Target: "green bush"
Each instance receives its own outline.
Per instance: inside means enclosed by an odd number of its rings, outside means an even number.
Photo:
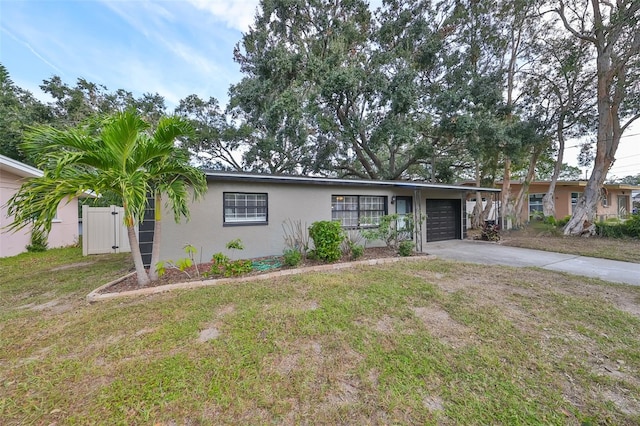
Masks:
[[[568,223],[571,218],[571,217],[569,214],[562,219],[557,220],[556,222],[556,226],[559,227],[563,227]]]
[[[369,229],[363,231],[362,234],[367,241],[374,241],[379,240],[384,241],[388,248],[396,249],[401,241],[412,239],[414,228],[414,219],[413,215],[407,215],[402,217],[403,228],[399,230],[398,222],[401,216],[397,214],[390,214],[379,217],[379,222],[377,227]]]
[[[317,258],[325,262],[333,262],[341,258],[342,253],[340,248],[341,244],[345,237],[340,222],[334,221],[318,221],[311,224],[309,230],[309,234],[314,243],[315,248],[314,253]]]
[[[557,221],[554,216],[545,216],[543,222],[554,226],[557,226]]]
[[[37,228],[33,228],[31,234],[30,240],[30,244],[26,246],[27,252],[45,252],[48,248],[48,242],[47,233],[43,229]]]
[[[598,222],[596,225],[596,234],[602,237],[613,238],[624,238],[625,234],[624,225],[619,223]]]
[[[640,213],[636,213],[631,216],[624,224],[625,230],[627,235],[634,238],[640,238]]]
[[[292,249],[288,249],[284,251],[283,258],[284,264],[288,266],[293,267],[297,266],[301,263],[302,259],[302,255],[299,250]]]
[[[251,272],[253,269],[253,263],[249,260],[230,260],[229,257],[222,253],[216,253],[211,257],[212,264],[209,271],[206,275],[221,275],[225,277],[239,276],[240,275]]]
[[[360,245],[352,245],[351,248],[351,255],[354,260],[359,258],[363,256],[364,252],[364,246]]]
[[[406,241],[401,241],[398,246],[398,254],[401,256],[406,257],[411,255],[413,251],[414,247],[414,245],[413,241],[405,240]]]

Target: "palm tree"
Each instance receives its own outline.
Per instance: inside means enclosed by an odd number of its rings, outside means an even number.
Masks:
[[[188,187],[192,185],[194,197],[202,194],[206,189],[206,181],[203,173],[188,164],[188,159],[174,143],[176,139],[189,132],[189,126],[177,118],[163,118],[153,134],[148,133],[149,126],[134,111],[126,111],[108,117],[86,126],[63,130],[46,127],[35,128],[21,148],[35,158],[44,175],[27,181],[8,202],[8,212],[15,217],[9,229],[19,229],[31,224],[49,231],[58,205],[63,201],[91,191],[99,195],[115,195],[123,201],[124,219],[140,287],[149,284],[150,279],[144,268],[135,231],[135,225],[141,222],[147,202],[147,194],[167,194],[177,220],[182,216],[188,217],[187,199]]]
[[[155,199],[155,211],[154,232],[151,262],[149,272],[150,278],[153,282],[158,279],[157,264],[160,259],[160,245],[162,226],[162,195],[167,195],[169,205],[174,214],[174,221],[179,222],[182,216],[189,220],[189,212],[187,202],[190,188],[195,199],[200,198],[207,189],[205,176],[200,170],[189,165],[189,157],[186,150],[174,149],[172,156],[163,158],[153,163],[150,170],[152,176],[151,191]],[[174,146],[174,140],[191,132],[191,127],[187,122],[177,118],[168,118],[160,121],[153,137],[153,142],[159,149],[163,149]]]

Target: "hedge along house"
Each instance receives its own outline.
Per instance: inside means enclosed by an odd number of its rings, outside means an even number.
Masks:
[[[164,216],[160,256],[164,259],[177,259],[185,256],[183,246],[190,244],[196,248],[203,261],[207,261],[214,252],[230,253],[225,247],[230,240],[241,239],[245,248],[239,255],[244,258],[281,255],[285,247],[283,224],[289,220],[301,222],[308,227],[315,221],[336,220],[341,222],[345,230],[356,230],[371,226],[383,215],[396,213],[400,215],[412,214],[416,217],[426,216],[425,224],[417,227],[414,237],[417,250],[423,251],[423,242],[465,238],[466,234],[465,205],[466,194],[478,188],[407,181],[379,181],[269,175],[207,171],[208,191],[204,198],[190,205],[191,221],[176,224],[168,211],[162,212]],[[483,192],[499,194],[500,189],[482,188]]]

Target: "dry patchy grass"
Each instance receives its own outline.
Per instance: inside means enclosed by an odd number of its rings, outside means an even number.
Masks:
[[[29,291],[21,295],[16,282],[0,288],[3,301],[8,294],[15,302],[3,305],[3,320],[0,324],[0,416],[5,424],[299,424],[600,424],[633,425],[640,421],[640,289],[542,270],[484,266],[442,261],[427,261],[285,277],[266,282],[243,283],[88,305],[78,295],[98,285],[81,278],[99,266],[107,276],[129,267],[127,260],[105,257],[93,265],[77,266],[66,283],[28,281]],[[50,292],[52,300],[67,296],[69,309],[59,310],[45,302]],[[24,307],[29,301],[38,301],[40,308]],[[51,266],[38,264],[43,273]]]
[[[563,236],[561,229],[545,224],[539,223],[530,225],[520,230],[506,231],[501,232],[501,244],[516,247],[520,247],[600,258],[630,262],[640,263],[640,241],[635,239],[621,239],[594,237]]]

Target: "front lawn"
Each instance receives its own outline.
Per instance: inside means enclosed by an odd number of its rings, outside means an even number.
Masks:
[[[4,424],[504,424],[639,424],[640,416],[640,289],[541,270],[475,265],[433,260],[284,277],[270,281],[227,285],[88,305],[83,298],[90,290],[128,271],[132,265],[126,255],[82,258],[76,248],[0,260],[0,416]]]
[[[534,222],[522,229],[501,232],[501,244],[512,246],[592,257],[630,262],[640,263],[640,240],[629,238],[603,238],[595,236],[588,237],[564,236],[561,229],[544,223]]]

